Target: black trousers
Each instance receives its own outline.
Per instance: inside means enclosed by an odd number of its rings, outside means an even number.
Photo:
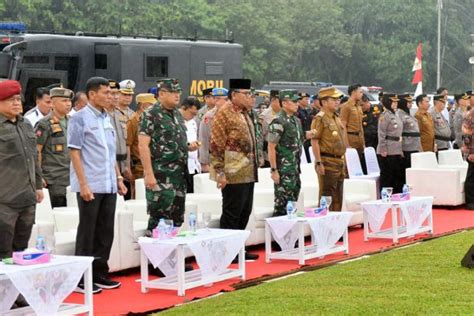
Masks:
[[[106,277],[109,269],[107,261],[108,261],[114,237],[114,222],[117,194],[102,194],[94,193],[95,198],[91,201],[87,202],[82,199],[79,193],[77,193],[77,198],[79,210],[79,225],[77,230],[76,245],[76,249],[75,254],[79,256],[92,256],[95,258],[93,264],[93,275],[94,279],[100,277]]]
[[[17,251],[21,251],[27,248],[35,218],[35,211],[36,205],[25,207],[20,209],[12,208],[4,204],[0,204],[0,259],[5,258],[9,258],[12,256],[12,252]]]
[[[305,155],[306,158],[308,163],[309,163],[313,162],[311,160],[311,156],[309,150],[310,145],[311,147],[311,143],[307,141],[306,140],[303,144],[303,147]]]
[[[197,172],[190,174],[187,170],[186,174],[187,192],[185,193],[194,193],[194,176],[199,173]]]
[[[245,183],[243,184],[227,184],[222,191],[223,203],[223,208],[220,220],[220,228],[225,229],[231,229],[244,230],[247,226],[253,205],[254,183]]]
[[[466,206],[469,210],[470,209],[474,210],[474,162],[468,161],[468,169],[465,181],[464,189],[465,195]]]
[[[401,193],[404,182],[403,181],[403,171],[404,173],[403,164],[403,160],[401,155],[390,155],[385,157],[380,156],[380,167],[381,171],[380,176],[380,184],[381,188],[386,187],[393,187],[393,193]]]

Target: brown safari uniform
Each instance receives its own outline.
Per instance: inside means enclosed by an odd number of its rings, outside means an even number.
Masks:
[[[348,140],[350,147],[354,148],[358,151],[359,155],[363,154],[364,149],[365,145],[363,125],[363,112],[362,107],[357,104],[351,100],[348,100],[347,102],[341,105],[340,119],[346,122]]]
[[[434,152],[435,135],[434,122],[430,113],[419,110],[415,113],[415,117],[418,121],[419,128],[420,132],[421,144],[423,151],[429,151]]]
[[[341,211],[342,203],[343,183],[345,176],[345,162],[344,157],[346,146],[343,135],[345,131],[341,121],[337,115],[332,113],[328,113],[322,110],[314,117],[311,127],[315,139],[319,141],[321,160],[325,170],[325,175],[318,175],[319,187],[319,196],[332,196],[332,200],[331,211]]]

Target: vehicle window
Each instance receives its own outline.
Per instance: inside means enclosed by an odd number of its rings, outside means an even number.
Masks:
[[[40,78],[30,77],[32,78],[28,78],[28,79],[25,91],[24,100],[25,98],[25,103],[23,106],[24,113],[25,113],[36,105],[35,102],[35,96],[34,94],[37,88],[42,87],[46,87],[52,84],[56,83],[60,83],[60,79],[58,78]]]
[[[78,74],[79,58],[76,56],[56,56],[55,59],[55,68],[53,69],[58,70],[67,71],[68,75],[68,88],[73,89],[74,91],[76,83]]]
[[[28,55],[24,55],[22,59],[22,64],[49,64],[49,56]]]
[[[105,54],[95,54],[95,69],[107,69],[107,55]]]
[[[162,56],[147,56],[146,59],[146,77],[149,78],[153,78],[168,77],[168,57]]]

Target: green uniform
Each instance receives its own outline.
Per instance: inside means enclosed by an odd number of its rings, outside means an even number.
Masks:
[[[304,135],[300,120],[294,115],[290,116],[283,110],[278,113],[276,117],[269,126],[269,132],[267,138],[269,143],[276,143],[276,159],[277,169],[280,176],[280,183],[274,185],[275,203],[274,216],[286,215],[286,204],[290,201],[297,201],[301,189],[300,170],[300,160],[304,139]]]
[[[258,116],[258,115],[254,110],[250,110],[252,111],[249,111],[249,116],[252,121],[255,130],[256,146],[256,154],[258,165],[259,166],[263,165],[264,161],[264,153],[263,144],[264,142],[262,130],[262,126],[259,121]]]
[[[188,151],[185,122],[182,116],[177,109],[171,110],[167,110],[161,106],[159,102],[142,113],[139,131],[140,134],[151,136],[150,147],[152,167],[157,183],[158,187],[154,189],[147,189],[146,193],[147,205],[147,210],[150,216],[148,230],[153,230],[157,225],[160,218],[172,219],[175,226],[180,226],[184,220],[184,216]]]
[[[42,145],[41,160],[41,166],[43,178],[46,182],[50,196],[52,207],[59,207],[66,206],[66,188],[69,184],[70,166],[70,161],[69,150],[67,144],[67,136],[68,118],[66,117],[59,119],[52,112],[39,121],[35,129],[37,144]]]

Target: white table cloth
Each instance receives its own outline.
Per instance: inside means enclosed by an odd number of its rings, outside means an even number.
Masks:
[[[366,239],[369,237],[377,237],[384,238],[388,235],[385,233],[391,233],[390,238],[394,238],[394,242],[398,242],[398,237],[404,237],[427,231],[432,231],[432,207],[433,197],[412,197],[408,200],[404,201],[397,201],[383,202],[382,200],[360,203],[363,209],[365,226],[364,231]],[[392,212],[392,227],[390,231],[381,229],[389,210]],[[428,218],[428,225],[424,224]],[[398,218],[397,209],[400,213]],[[371,232],[369,234],[369,227]]]
[[[8,311],[16,299],[19,293],[23,295],[25,299],[37,315],[55,315],[64,299],[75,289],[81,277],[87,269],[91,267],[93,257],[58,256],[54,256],[49,263],[25,266],[0,264],[0,313]]]

